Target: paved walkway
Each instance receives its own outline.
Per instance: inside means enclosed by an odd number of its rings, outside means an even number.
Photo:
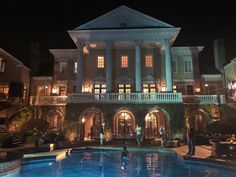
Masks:
[[[220,164],[225,165],[236,166],[236,157],[215,157],[211,155],[211,146],[208,145],[196,146],[195,155],[188,157],[190,156],[186,156],[187,152],[188,154],[188,146],[186,145],[183,146],[174,148],[171,148],[177,155],[185,160],[200,161],[202,161],[207,162]]]

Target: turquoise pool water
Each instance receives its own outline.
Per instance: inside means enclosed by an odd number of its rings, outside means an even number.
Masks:
[[[56,159],[45,159],[29,161],[23,163],[20,171],[16,176],[23,177],[235,177],[236,171],[231,168],[228,168],[221,166],[206,164],[187,163],[180,159],[172,153],[148,152],[131,152],[131,159],[123,162],[120,157],[120,151],[105,151],[87,150],[76,152],[71,152],[71,155],[68,155],[67,158],[61,161],[56,161]]]

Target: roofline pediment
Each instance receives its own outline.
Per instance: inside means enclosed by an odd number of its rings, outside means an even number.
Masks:
[[[173,26],[164,22],[159,20],[140,12],[123,5],[106,13],[74,29],[75,30],[79,30],[100,29],[112,29],[134,27],[132,28],[143,27],[169,27],[169,28],[173,27]],[[120,24],[125,24],[125,27],[124,25]]]
[[[176,27],[174,28],[165,28],[151,29],[153,28],[147,29],[136,29],[108,30],[84,30],[68,31],[68,32],[72,39],[75,43],[76,44],[80,41],[88,42],[91,41],[103,41],[107,40],[120,41],[129,41],[140,40],[151,41],[155,40],[164,42],[164,40],[169,39],[170,39],[173,43],[176,38],[181,28]]]

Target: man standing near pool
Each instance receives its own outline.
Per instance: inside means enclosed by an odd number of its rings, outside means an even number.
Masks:
[[[136,133],[136,138],[138,145],[139,147],[141,143],[141,126],[140,128],[138,124],[137,123],[135,131]]]
[[[103,145],[104,133],[104,125],[106,124],[102,123],[102,125],[100,129],[100,145]]]

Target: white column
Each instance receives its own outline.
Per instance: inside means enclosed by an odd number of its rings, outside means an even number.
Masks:
[[[77,83],[76,92],[78,93],[82,93],[82,89],[83,75],[83,66],[84,68],[83,63],[83,47],[85,46],[84,42],[78,42],[77,45],[78,45],[78,49],[77,64],[77,75],[76,79]]]
[[[111,93],[112,91],[112,41],[106,41],[106,59],[105,57],[106,65],[106,91],[107,93]]]
[[[142,91],[142,87],[141,72],[141,50],[140,45],[141,47],[141,41],[135,41],[135,82],[136,86],[135,84],[136,93],[141,93]]]
[[[166,91],[168,92],[172,92],[173,90],[172,75],[172,70],[171,65],[172,67],[171,58],[171,45],[169,41],[170,40],[165,40],[165,66],[166,74],[165,72],[166,78]]]

